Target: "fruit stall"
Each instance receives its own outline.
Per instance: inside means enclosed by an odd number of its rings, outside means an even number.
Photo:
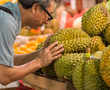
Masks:
[[[64,52],[62,56],[62,57],[55,61],[50,65],[44,68],[42,68],[34,73],[27,75],[23,80],[24,85],[29,86],[27,87],[35,88],[35,90],[110,90],[110,39],[110,1],[103,0],[105,1],[95,5],[86,12],[84,14],[82,17],[81,24],[81,28],[72,28],[74,27],[61,29],[58,27],[58,23],[55,18],[53,21],[52,21],[42,29],[42,28],[38,29],[37,31],[33,29],[29,30],[26,30],[31,28],[24,27],[26,28],[23,28],[14,45],[14,50],[15,54],[23,54],[30,53],[34,51],[38,50],[44,46],[44,43],[48,36],[52,35],[49,41],[49,44],[54,43],[52,42],[58,41],[59,44],[63,44],[64,48]]]

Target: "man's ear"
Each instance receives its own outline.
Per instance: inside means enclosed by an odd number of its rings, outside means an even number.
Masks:
[[[38,4],[33,4],[32,9],[32,14],[36,15],[38,12],[40,8]]]

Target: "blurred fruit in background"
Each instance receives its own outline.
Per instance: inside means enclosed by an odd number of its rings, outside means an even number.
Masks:
[[[32,29],[29,27],[23,27],[21,30],[20,35],[25,36],[29,36],[40,35],[41,34],[40,27],[37,29]]]
[[[35,37],[29,38],[29,41],[25,44],[21,44],[17,42],[16,41],[13,47],[14,49],[14,53],[17,54],[26,54],[34,52],[37,48],[39,44],[45,41],[47,37],[46,35],[39,35],[41,36],[37,36]],[[36,38],[36,39],[35,40],[35,38]]]
[[[53,33],[56,33],[59,29],[59,24],[57,20],[55,19],[51,20],[46,26],[46,28],[52,29]]]
[[[41,33],[44,34],[54,34],[53,29],[49,28],[47,28]]]
[[[29,28],[28,30],[27,27],[23,27],[21,30],[20,35],[27,36],[29,32]]]
[[[31,29],[30,31],[30,35],[40,35],[41,33],[40,28],[36,29],[38,30],[34,29]]]
[[[2,5],[8,2],[16,3],[18,0],[0,0],[0,5]]]

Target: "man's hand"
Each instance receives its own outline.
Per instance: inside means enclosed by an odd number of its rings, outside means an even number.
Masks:
[[[41,66],[41,68],[44,67],[48,66],[50,64],[55,60],[61,57],[63,55],[61,54],[64,50],[64,49],[62,45],[58,45],[58,42],[56,42],[52,44],[46,48],[42,49],[41,50],[39,53],[37,58],[39,58],[39,62]]]
[[[53,35],[52,33],[51,35],[49,35],[44,43],[44,48],[47,48],[49,46],[49,42],[51,38]]]

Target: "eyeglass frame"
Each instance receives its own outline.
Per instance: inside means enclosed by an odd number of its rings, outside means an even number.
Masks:
[[[52,15],[51,15],[47,9],[42,5],[40,3],[40,7],[46,12],[49,17],[48,19],[49,21],[53,19]]]
[[[34,0],[34,2],[38,3],[42,9],[46,12],[49,17],[48,19],[49,21],[53,19],[53,17],[45,7],[41,4],[40,5],[40,1],[38,0]]]

